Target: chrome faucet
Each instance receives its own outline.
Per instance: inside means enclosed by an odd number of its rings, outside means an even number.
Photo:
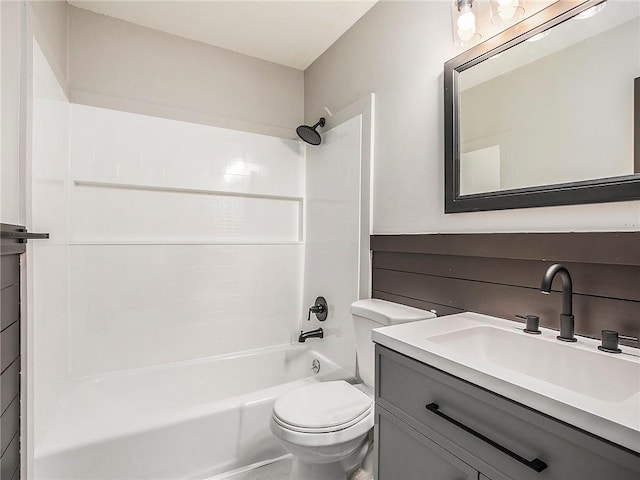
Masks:
[[[560,264],[554,264],[549,267],[545,273],[540,287],[541,293],[546,294],[550,293],[553,280],[556,274],[559,274],[562,281],[562,313],[560,316],[560,334],[556,339],[567,342],[574,342],[578,340],[574,337],[574,317],[572,313],[572,284],[571,277],[567,268]]]

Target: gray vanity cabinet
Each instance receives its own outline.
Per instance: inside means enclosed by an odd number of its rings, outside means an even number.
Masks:
[[[376,411],[377,438],[378,450],[378,474],[376,478],[383,479],[404,480],[425,479],[432,478],[440,480],[477,480],[478,472],[444,449],[379,406]]]
[[[376,427],[378,480],[420,479],[425,480],[474,479],[487,480],[640,480],[640,454],[615,445],[486,390],[376,344]]]

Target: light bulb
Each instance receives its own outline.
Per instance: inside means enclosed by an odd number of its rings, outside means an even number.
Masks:
[[[497,0],[498,6],[498,15],[502,20],[507,21],[511,19],[515,16],[517,10],[515,6],[513,0]]]
[[[533,36],[526,40],[526,42],[536,42],[543,39],[547,36],[549,35],[549,31],[544,31],[542,32],[537,34]]]
[[[511,23],[524,15],[525,11],[524,4],[525,0],[491,0],[491,23],[495,25],[503,25]]]
[[[605,1],[586,10],[579,14],[574,17],[576,19],[585,19],[590,18],[600,12],[604,9],[606,5],[606,1]]]
[[[471,7],[468,5],[464,5],[460,10],[461,14],[457,20],[457,34],[462,42],[471,40],[473,38],[476,31],[476,25],[475,16],[473,12],[471,12]]]

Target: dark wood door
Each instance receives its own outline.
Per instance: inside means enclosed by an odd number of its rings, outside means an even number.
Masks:
[[[20,367],[21,363],[20,352],[20,259],[25,250],[25,244],[16,239],[6,238],[0,238],[0,480],[11,480],[20,478]],[[2,233],[17,231],[20,227],[11,225],[1,224]]]

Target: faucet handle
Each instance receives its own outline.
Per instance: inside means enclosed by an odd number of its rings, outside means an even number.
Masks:
[[[308,321],[310,321],[310,317],[312,313],[316,315],[316,318],[320,321],[325,321],[327,317],[328,313],[328,305],[324,297],[320,296],[315,299],[314,305],[309,308],[308,315]]]
[[[317,317],[318,315],[318,320],[325,312],[325,310],[323,305],[314,305],[308,309],[308,319],[306,320],[310,321],[310,317],[312,313],[316,314]]]
[[[602,344],[598,348],[599,350],[610,353],[622,353],[622,350],[618,347],[619,339],[638,342],[638,338],[629,336],[621,335],[616,331],[610,330],[602,330],[601,333]]]
[[[535,315],[520,315],[516,314],[515,316],[522,319],[526,320],[526,325],[523,331],[529,334],[541,334],[541,331],[539,329],[539,316]]]

